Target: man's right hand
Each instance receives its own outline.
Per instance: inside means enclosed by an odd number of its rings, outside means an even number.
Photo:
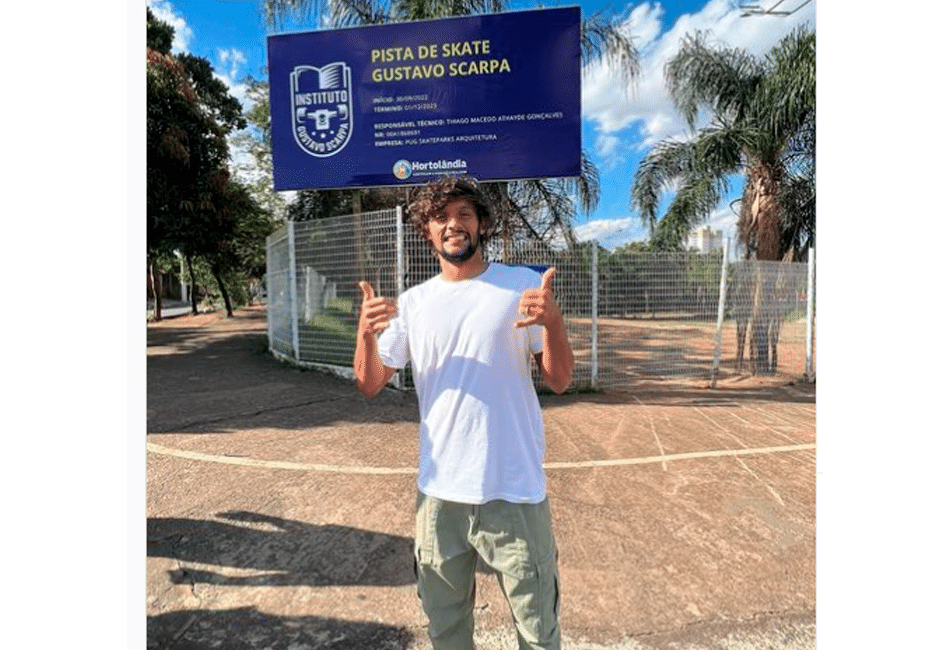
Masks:
[[[384,297],[376,297],[375,292],[371,284],[365,281],[360,281],[359,286],[363,293],[363,299],[360,311],[358,333],[363,336],[374,335],[384,330],[388,327],[390,320],[396,316],[398,311],[396,299]]]

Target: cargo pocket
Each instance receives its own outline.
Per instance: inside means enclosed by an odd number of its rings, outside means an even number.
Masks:
[[[498,573],[499,581],[508,599],[518,632],[526,641],[534,646],[547,648],[556,646],[556,640],[559,635],[558,620],[560,603],[559,580],[557,569],[556,554],[552,554],[546,559],[537,563],[523,563],[507,567]]]
[[[418,491],[417,496],[415,523],[414,553],[417,573],[419,564],[429,565],[433,563],[435,533],[436,504],[434,500]]]

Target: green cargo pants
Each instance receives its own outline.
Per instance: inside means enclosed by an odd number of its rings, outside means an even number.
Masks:
[[[480,506],[445,501],[419,493],[417,497],[415,552],[418,591],[424,611],[429,619],[429,633],[434,650],[474,650],[473,640],[476,560],[479,556],[495,573],[511,608],[521,650],[556,650],[560,648],[559,607],[559,583],[555,545],[547,499],[539,504],[519,504],[494,500]]]

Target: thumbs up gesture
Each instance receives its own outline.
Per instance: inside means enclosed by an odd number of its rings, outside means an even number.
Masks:
[[[360,311],[358,334],[363,335],[373,335],[386,329],[390,321],[397,313],[397,303],[395,299],[386,297],[376,297],[374,289],[369,282],[363,281],[358,283],[363,293],[363,300]]]
[[[556,272],[556,267],[549,267],[543,275],[540,288],[527,290],[523,292],[519,306],[519,314],[526,317],[514,325],[519,328],[535,324],[539,324],[546,327],[560,321],[561,315],[553,294],[553,279]]]

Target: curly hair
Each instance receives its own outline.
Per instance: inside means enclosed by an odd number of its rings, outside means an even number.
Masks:
[[[449,203],[459,200],[468,200],[474,207],[479,220],[479,227],[482,232],[479,242],[484,246],[495,224],[495,219],[487,200],[476,179],[466,176],[449,175],[420,187],[415,194],[413,202],[409,206],[409,223],[428,241],[428,221],[434,217]]]

